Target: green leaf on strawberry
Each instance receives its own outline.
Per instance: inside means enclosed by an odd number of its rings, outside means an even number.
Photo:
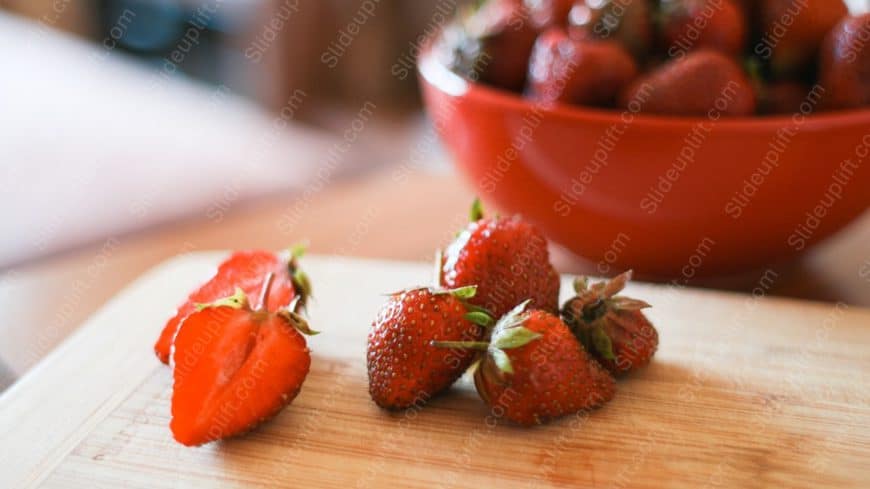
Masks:
[[[220,307],[224,306],[233,308],[234,309],[239,309],[247,306],[248,302],[246,293],[240,287],[236,287],[233,295],[219,299],[210,303],[196,303],[195,306],[196,311],[201,311],[204,309],[212,307]]]

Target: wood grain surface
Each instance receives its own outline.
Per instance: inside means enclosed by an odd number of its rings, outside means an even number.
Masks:
[[[766,297],[763,278],[754,296],[632,283],[629,292],[654,304],[649,313],[662,334],[659,352],[649,368],[619,384],[616,398],[602,409],[530,429],[495,422],[467,379],[423,408],[391,414],[380,410],[368,399],[364,361],[365,335],[385,292],[431,280],[429,265],[311,256],[304,261],[316,287],[310,321],[322,334],[308,340],[313,353],[312,370],[298,398],[274,420],[243,437],[192,449],[174,443],[168,428],[172,373],[152,356],[151,345],[164,320],[190,288],[208,275],[224,253],[197,253],[178,257],[147,273],[119,294],[49,356],[0,397],[0,487],[116,488],[237,487],[502,487],[867,487],[870,483],[870,392],[865,377],[870,365],[870,310]]]

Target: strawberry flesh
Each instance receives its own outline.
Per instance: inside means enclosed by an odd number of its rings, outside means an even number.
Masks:
[[[193,446],[244,433],[276,414],[296,397],[310,368],[310,357],[304,337],[281,315],[222,306],[206,308],[189,316],[183,321],[173,345],[174,381],[171,407],[172,417],[170,427],[176,440],[185,445]]]

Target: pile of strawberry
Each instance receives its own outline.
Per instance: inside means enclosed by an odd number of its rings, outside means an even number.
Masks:
[[[798,112],[806,99],[819,111],[870,106],[870,14],[851,16],[843,0],[487,0],[478,9],[462,12],[457,22],[446,29],[440,46],[450,65],[459,72],[545,104],[559,103],[623,109],[643,113],[702,116],[715,109],[722,117]]]
[[[614,377],[625,374],[648,364],[658,345],[658,333],[641,311],[648,303],[618,295],[630,278],[630,271],[609,281],[590,285],[584,277],[574,281],[576,295],[558,309],[560,279],[550,262],[547,241],[535,227],[518,216],[484,218],[479,203],[474,202],[470,223],[438,257],[438,287],[414,288],[392,294],[381,309],[370,330],[367,347],[367,362],[370,396],[380,406],[389,410],[419,406],[448,388],[472,366],[476,391],[495,413],[525,426],[603,405],[615,395]]]
[[[296,397],[309,370],[311,356],[301,333],[314,334],[301,314],[310,293],[309,280],[297,265],[303,249],[296,248],[281,254],[265,251],[237,251],[221,264],[213,277],[191,293],[164,327],[154,348],[159,359],[173,368],[173,385],[170,428],[175,439],[185,445],[198,445],[243,433],[275,415]]]
[[[614,377],[647,365],[658,346],[658,333],[640,311],[648,304],[618,295],[629,279],[630,273],[591,286],[584,278],[575,281],[575,296],[558,309],[560,279],[549,261],[547,241],[535,227],[516,216],[485,218],[476,200],[470,225],[437,257],[439,287],[412,289],[392,294],[375,321],[368,337],[367,357],[370,394],[378,405],[395,410],[421,404],[451,386],[473,364],[476,388],[487,404],[500,407],[505,417],[521,424],[531,424],[604,404],[615,394]],[[296,397],[308,373],[311,359],[304,335],[315,334],[302,314],[311,292],[310,281],[297,264],[303,250],[297,248],[288,252],[236,251],[220,265],[212,278],[193,291],[166,323],[153,349],[160,360],[174,369],[170,427],[175,440],[185,445],[198,445],[244,433],[278,413]]]

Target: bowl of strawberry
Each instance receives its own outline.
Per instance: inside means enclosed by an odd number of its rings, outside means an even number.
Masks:
[[[663,278],[683,277],[688,264],[693,275],[732,273],[791,259],[850,223],[870,205],[870,35],[870,14],[850,14],[842,0],[493,0],[461,12],[430,41],[417,61],[425,107],[459,169],[484,199],[509,212],[521,212],[552,239],[585,258]],[[703,260],[694,260],[703,247]]]

